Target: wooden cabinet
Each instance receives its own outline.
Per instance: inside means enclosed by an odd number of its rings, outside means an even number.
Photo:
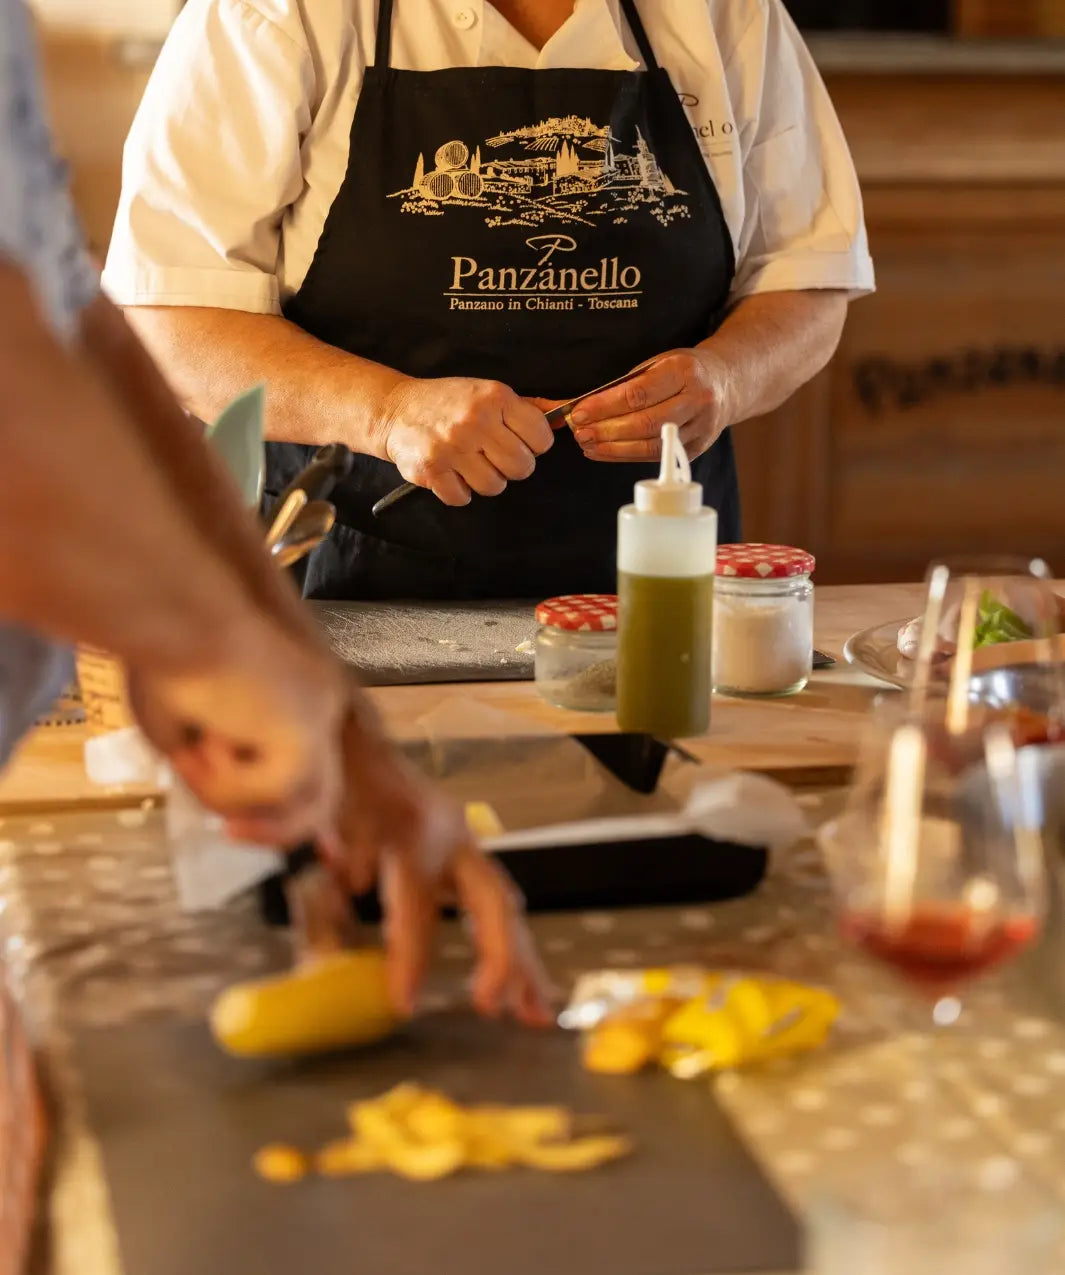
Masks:
[[[1053,37],[1065,35],[1065,0],[954,0],[954,30],[962,36],[993,37]]]
[[[930,79],[889,77],[830,83],[862,173],[869,229],[878,275],[878,293],[853,304],[840,350],[830,368],[773,417],[737,428],[747,537],[804,545],[818,557],[818,579],[827,582],[915,578],[938,553],[1036,552],[1065,565],[1065,144],[1065,79],[1003,78]]]

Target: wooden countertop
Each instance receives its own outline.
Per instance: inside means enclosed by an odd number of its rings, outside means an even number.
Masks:
[[[876,694],[889,689],[846,666],[842,653],[845,640],[858,630],[917,612],[922,589],[915,585],[825,586],[817,594],[815,644],[840,662],[835,669],[816,673],[804,693],[783,700],[715,700],[711,733],[688,747],[708,764],[773,773],[794,782],[833,783],[851,765],[861,720]],[[573,713],[555,709],[540,698],[531,682],[377,688],[371,691],[391,730],[399,739],[425,736],[424,717],[434,714],[434,730],[454,734],[481,733],[475,720],[487,710],[505,717],[490,724],[507,735],[525,731],[604,732],[615,729],[613,715]],[[79,808],[135,805],[159,797],[153,788],[100,788],[88,782],[81,763],[85,732],[81,727],[45,727],[30,736],[0,783],[0,814]]]

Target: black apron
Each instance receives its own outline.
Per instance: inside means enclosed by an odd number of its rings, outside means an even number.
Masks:
[[[284,308],[285,317],[324,342],[417,377],[467,376],[501,381],[523,396],[567,400],[666,350],[693,346],[714,332],[724,313],[735,270],[733,246],[716,190],[668,73],[657,64],[633,0],[620,1],[648,70],[458,68],[416,73],[390,67],[393,0],[380,0],[375,65],[367,68],[352,126],[347,174],[328,216],[306,281]],[[658,467],[589,461],[565,429],[528,480],[454,510],[421,490],[374,520],[370,507],[403,479],[394,465],[359,454],[350,478],[334,493],[339,525],[307,564],[303,590],[310,597],[341,599],[456,599],[537,597],[615,590],[616,513],[632,499],[633,485]],[[739,498],[731,438],[727,431],[692,468],[719,517],[722,542],[739,540]],[[278,493],[308,461],[312,449],[295,444],[268,445],[267,493]]]

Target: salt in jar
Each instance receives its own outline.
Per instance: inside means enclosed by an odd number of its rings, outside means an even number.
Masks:
[[[713,680],[715,693],[731,696],[782,696],[802,691],[808,680],[813,662],[813,583],[814,557],[801,549],[763,544],[736,544],[718,546],[713,619]]]
[[[535,674],[537,689],[548,702],[565,709],[594,712],[609,712],[615,710],[616,698],[617,596],[604,594],[587,594],[557,597],[540,603],[536,610],[536,619],[539,626],[535,651]]]

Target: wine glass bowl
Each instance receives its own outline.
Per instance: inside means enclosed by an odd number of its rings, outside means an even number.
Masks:
[[[841,910],[841,931],[847,939],[934,999],[955,993],[961,985],[1002,964],[1034,940],[1040,928],[1047,897],[1041,833],[1043,806],[1034,796],[1035,776],[1003,725],[951,734],[935,701],[916,714],[907,705],[886,705],[871,718],[847,806],[836,828],[830,866]]]
[[[940,700],[947,727],[956,734],[984,720],[983,710],[994,702],[994,707],[1043,713],[1048,720],[1046,738],[1058,733],[1065,709],[1065,640],[1061,636],[1065,614],[1065,601],[1054,592],[1050,570],[1041,559],[984,558],[935,561],[927,571],[924,606],[918,624],[909,702],[917,710],[932,700]]]

